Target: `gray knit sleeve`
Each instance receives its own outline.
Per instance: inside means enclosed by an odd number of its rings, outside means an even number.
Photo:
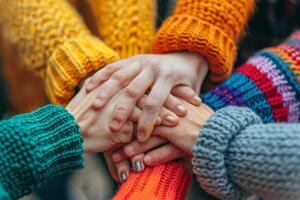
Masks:
[[[203,127],[193,149],[194,158],[193,159],[194,171],[201,186],[204,189],[209,193],[223,200],[235,200],[246,199],[252,193],[256,194],[267,200],[291,200],[300,199],[300,124],[263,124],[257,115],[247,108],[231,107],[227,107],[216,112]]]

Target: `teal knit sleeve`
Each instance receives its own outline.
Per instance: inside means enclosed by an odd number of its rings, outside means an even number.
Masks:
[[[209,193],[223,200],[237,200],[246,199],[251,194],[256,194],[266,200],[291,200],[300,199],[300,124],[262,124],[260,118],[248,108],[231,107],[227,107],[216,112],[207,122],[203,127],[193,149],[194,158],[193,159],[194,171],[201,186]]]
[[[63,107],[52,105],[47,105],[33,112],[16,116],[8,120],[4,120],[0,122],[0,183],[4,189],[10,196],[14,200],[30,193],[34,190],[42,183],[46,181],[53,176],[72,170],[82,168],[83,166],[83,159],[82,155],[83,151],[82,140],[79,127],[73,118]]]

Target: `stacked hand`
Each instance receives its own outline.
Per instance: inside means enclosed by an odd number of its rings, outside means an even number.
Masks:
[[[106,151],[107,162],[114,178],[123,181],[127,178],[130,170],[128,158],[130,158],[135,171],[142,171],[145,165],[155,165],[179,158],[191,155],[190,150],[203,124],[212,113],[212,110],[203,104],[194,90],[199,90],[206,75],[208,66],[206,60],[196,54],[190,53],[174,53],[163,55],[143,55],[125,59],[109,65],[96,73],[86,81],[82,89],[70,103],[67,108],[74,116],[80,127],[84,138],[84,147],[87,152],[101,152]]]

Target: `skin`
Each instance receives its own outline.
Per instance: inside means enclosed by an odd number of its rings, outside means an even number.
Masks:
[[[208,119],[212,116],[214,112],[211,108],[204,104],[202,104],[199,106],[195,106],[184,101],[181,101],[188,110],[188,114],[180,119],[178,125],[174,127],[167,127],[162,125],[155,128],[152,135],[148,141],[142,143],[137,140],[132,141],[131,143],[126,145],[120,149],[116,150],[112,155],[113,162],[117,163],[116,170],[119,172],[123,170],[129,174],[129,167],[127,166],[129,157],[133,163],[138,159],[143,163],[143,167],[147,165],[154,166],[174,160],[181,158],[188,158],[192,156],[191,150],[196,140],[199,136],[201,127],[205,124]]]
[[[97,86],[101,85],[102,89],[98,94],[93,104],[95,109],[101,109],[106,105],[110,98],[114,96],[122,87],[125,91],[121,96],[113,111],[110,127],[111,131],[118,131],[122,129],[129,117],[138,101],[146,94],[148,94],[143,106],[141,115],[138,121],[137,130],[137,139],[141,142],[145,142],[150,136],[155,125],[155,122],[163,105],[164,105],[179,116],[184,116],[186,113],[186,109],[180,109],[181,104],[178,97],[183,99],[195,105],[199,105],[201,102],[194,90],[199,91],[202,83],[208,71],[208,64],[206,60],[197,54],[193,53],[181,52],[179,53],[162,54],[153,55],[149,54],[136,56],[113,63],[102,69],[94,74],[88,83],[86,87],[87,92],[94,90]]]

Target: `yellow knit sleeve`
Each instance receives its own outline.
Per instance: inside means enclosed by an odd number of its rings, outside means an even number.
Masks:
[[[236,44],[239,39],[248,20],[250,14],[254,7],[255,1],[253,0],[178,0],[174,14],[167,19],[159,30],[154,40],[153,47],[153,51],[156,53],[163,53],[186,50],[197,52],[208,59],[210,66],[209,80],[210,84],[214,84],[223,81],[231,74],[236,55]]]
[[[155,0],[88,0],[88,4],[93,12],[96,19],[98,32],[100,36],[107,45],[116,51],[121,58],[125,58],[130,56],[149,52],[155,30],[156,6]]]
[[[115,60],[118,58],[117,54],[103,43],[93,36],[91,34],[74,8],[65,0],[0,0],[0,25],[4,39],[11,43],[16,50],[17,58],[20,63],[36,74],[42,77],[45,81],[46,91],[51,102],[63,105],[65,105],[72,96],[77,85],[83,79],[90,73]]]

